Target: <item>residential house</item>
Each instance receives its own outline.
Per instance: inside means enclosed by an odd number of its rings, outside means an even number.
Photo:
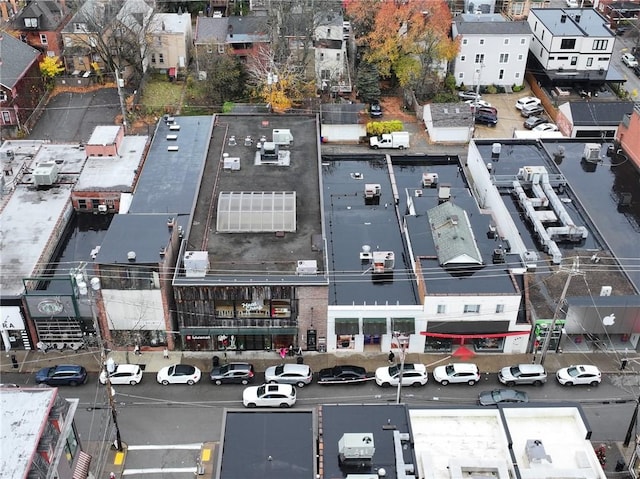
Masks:
[[[624,118],[632,113],[634,108],[634,103],[630,101],[573,101],[561,104],[558,108],[556,122],[561,132],[566,136],[577,138],[591,138],[600,140],[616,138],[618,128]]]
[[[638,169],[640,169],[640,108],[636,106],[631,113],[624,116],[622,121],[618,128],[616,140],[620,145],[625,153]]]
[[[316,82],[317,89],[325,92],[340,93],[347,93],[351,91],[351,82],[347,59],[347,43],[344,37],[342,15],[332,12],[324,12],[316,16],[314,38]]]
[[[530,10],[533,8],[543,8],[547,2],[544,0],[504,0],[502,4],[502,14],[512,20],[526,20]]]
[[[542,83],[549,86],[573,86],[581,83],[587,91],[611,81],[624,81],[623,77],[610,64],[616,37],[607,26],[607,20],[593,8],[546,8],[531,10],[528,20],[533,36],[529,67],[537,73],[536,78]]]
[[[12,23],[13,28],[20,33],[20,39],[48,56],[56,56],[60,57],[63,49],[62,37],[61,33],[67,22],[71,16],[71,12],[66,6],[64,1],[43,0],[28,2],[14,19]]]
[[[365,113],[365,106],[361,103],[330,103],[328,104],[321,104],[320,108],[321,128],[321,140],[324,142],[345,142],[358,143],[361,138],[366,136],[366,125],[362,120]]]
[[[482,85],[494,85],[503,86],[522,85],[524,81],[524,76],[528,53],[532,35],[528,24],[523,21],[508,21],[500,14],[463,14],[455,17],[452,28],[452,34],[454,38],[460,38],[460,48],[455,61],[454,74],[457,85],[473,86]]]
[[[149,31],[151,38],[151,45],[149,49],[150,62],[149,66],[155,69],[169,72],[169,76],[175,78],[178,69],[185,69],[189,64],[192,45],[192,31],[190,13],[186,12],[181,14],[173,13],[158,13],[154,15],[152,25]]]
[[[151,42],[150,33],[153,29],[154,19],[154,10],[143,0],[127,0],[118,12],[106,33],[109,37],[108,44],[116,48],[119,62],[118,68],[124,71],[123,76],[126,80],[143,74],[148,70]]]
[[[45,88],[39,68],[39,60],[41,53],[34,48],[6,33],[2,33],[2,49],[4,53],[0,67],[0,109],[1,113],[0,124],[2,131],[1,137],[14,136],[27,124],[32,113],[45,92]]]
[[[0,424],[0,439],[3,459],[0,463],[0,476],[5,478],[54,477],[62,479],[84,479],[88,478],[91,456],[82,450],[81,439],[76,427],[74,418],[79,404],[79,399],[66,399],[61,396],[59,388],[0,388],[0,409],[2,417]]]

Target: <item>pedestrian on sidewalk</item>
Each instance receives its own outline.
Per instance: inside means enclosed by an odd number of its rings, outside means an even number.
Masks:
[[[141,354],[140,349],[140,348],[139,344],[136,343],[134,347],[134,353],[135,355],[139,355]]]
[[[163,358],[165,359],[169,359],[169,352],[167,347],[165,347],[163,351]]]
[[[395,354],[391,350],[388,356],[388,360],[390,364],[393,364],[395,361]]]

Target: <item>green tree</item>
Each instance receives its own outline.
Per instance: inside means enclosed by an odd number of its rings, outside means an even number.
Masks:
[[[207,73],[207,78],[203,85],[211,103],[217,105],[221,105],[230,100],[236,100],[243,97],[246,78],[246,74],[243,65],[236,59],[229,55],[212,55],[207,60],[203,68]]]
[[[359,64],[356,82],[356,87],[360,100],[366,103],[371,103],[380,99],[381,93],[379,83],[379,75],[376,66],[363,62]]]
[[[65,69],[60,60],[57,56],[50,57],[46,56],[39,65],[41,74],[45,80],[45,82],[50,83],[54,78],[65,70]]]

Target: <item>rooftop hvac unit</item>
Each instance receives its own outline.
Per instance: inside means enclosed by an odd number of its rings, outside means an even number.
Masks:
[[[586,143],[584,149],[582,159],[588,162],[596,163],[600,161],[600,145],[596,143]]]
[[[379,184],[365,184],[365,198],[369,198],[367,199],[378,197],[381,195],[381,185]]]
[[[603,286],[601,287],[600,296],[611,296],[612,292],[612,287],[610,286]]]
[[[422,183],[423,187],[435,187],[438,183],[438,174],[436,173],[423,173],[422,176]]]
[[[172,152],[174,152],[179,151],[179,147],[177,146],[169,146],[168,148],[167,146],[167,151]]]
[[[527,458],[530,464],[539,464],[544,462],[548,463],[552,463],[551,456],[547,455],[542,441],[538,440],[527,440],[526,443],[525,450]]]
[[[442,202],[450,201],[449,200],[451,196],[451,186],[450,184],[442,183],[438,189],[438,197],[439,203],[444,203]]]
[[[297,260],[296,275],[313,275],[317,274],[317,260]]]
[[[176,124],[172,124],[169,126],[169,130],[174,131],[179,131],[180,129],[180,125]]]
[[[204,277],[206,274],[209,267],[208,251],[186,251],[184,257],[185,277]]]
[[[170,134],[166,135],[166,140],[172,141],[176,141],[178,138],[178,136],[174,134]]]
[[[293,136],[289,129],[272,129],[272,137],[273,143],[280,145],[287,146],[291,145],[293,142]]]
[[[240,158],[237,158],[225,157],[223,161],[223,170],[239,171],[240,169]]]
[[[387,273],[393,271],[395,262],[395,257],[394,252],[388,251],[373,251],[373,274]]]
[[[375,449],[373,433],[344,433],[338,442],[339,458],[341,464],[363,464],[370,463],[375,452]]]
[[[54,162],[42,162],[34,169],[33,174],[34,182],[36,186],[49,186],[54,184],[57,179],[59,170],[59,166]]]

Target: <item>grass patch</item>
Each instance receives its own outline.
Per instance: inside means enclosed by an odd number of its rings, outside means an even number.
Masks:
[[[141,102],[148,114],[155,114],[174,113],[180,106],[182,91],[184,86],[183,82],[168,82],[165,75],[159,78],[153,77],[148,80],[145,86]]]

